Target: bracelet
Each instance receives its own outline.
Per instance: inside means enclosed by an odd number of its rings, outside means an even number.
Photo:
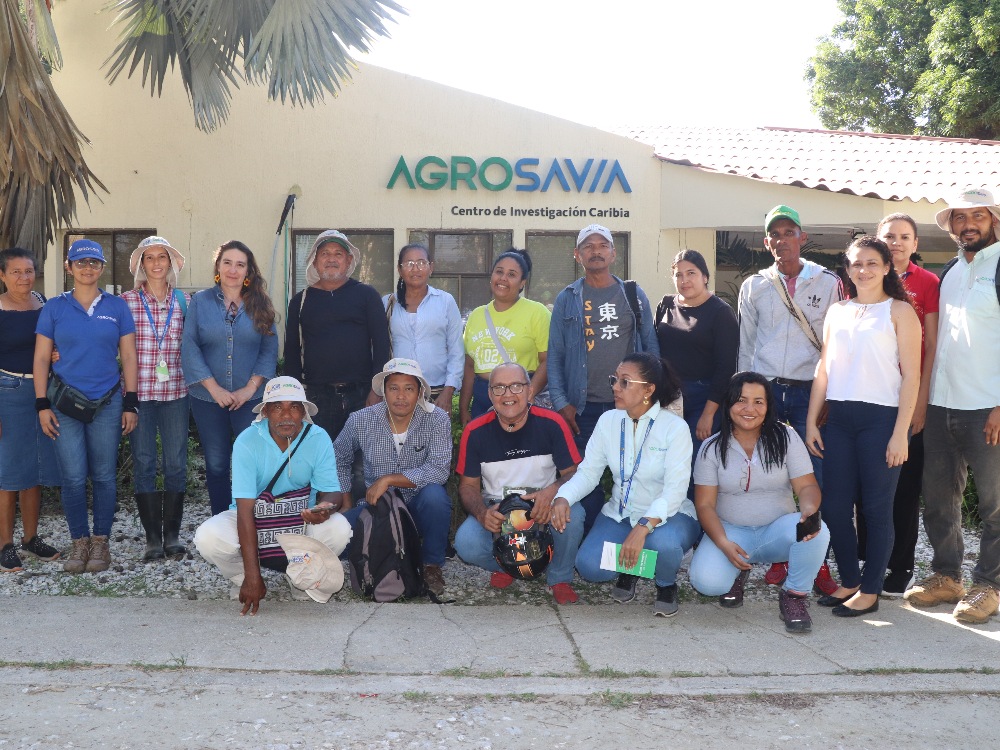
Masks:
[[[46,410],[51,410],[52,406],[50,400],[46,397],[42,397],[40,398],[36,398],[35,403],[35,408],[36,412],[40,412]]]

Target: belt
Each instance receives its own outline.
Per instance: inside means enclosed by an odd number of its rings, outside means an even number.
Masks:
[[[11,372],[0,368],[0,374],[8,375],[8,376],[21,378],[28,379],[33,379],[33,373],[19,373]]]
[[[798,387],[804,387],[811,388],[813,381],[811,380],[798,380],[778,377],[771,380],[771,382],[778,385]]]
[[[320,384],[320,386],[329,390],[336,394],[342,394],[354,391],[360,390],[364,387],[362,383],[354,382],[340,382],[336,383],[326,383]]]

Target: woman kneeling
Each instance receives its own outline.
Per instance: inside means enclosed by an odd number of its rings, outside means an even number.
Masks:
[[[797,541],[796,527],[818,511],[822,497],[805,444],[793,429],[777,420],[770,384],[763,376],[753,372],[739,372],[731,379],[725,401],[721,430],[706,441],[697,457],[694,474],[696,512],[705,534],[689,565],[691,585],[704,595],[718,595],[722,607],[737,607],[743,604],[743,589],[753,563],[788,562],[788,575],[780,594],[779,611],[787,632],[808,632],[812,629],[806,596],[826,553],[830,532],[823,523]],[[796,512],[794,493],[800,502]]]

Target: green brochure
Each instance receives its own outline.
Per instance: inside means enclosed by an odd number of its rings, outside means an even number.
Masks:
[[[603,548],[600,568],[638,576],[649,579],[653,579],[655,575],[655,569],[658,552],[654,550],[643,549],[640,554],[636,565],[630,568],[623,567],[619,562],[619,557],[622,545],[606,541]]]

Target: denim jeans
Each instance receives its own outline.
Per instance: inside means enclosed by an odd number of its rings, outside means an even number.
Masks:
[[[843,587],[853,588],[859,585],[863,594],[880,594],[894,539],[893,518],[893,503],[900,467],[888,468],[885,458],[886,449],[895,426],[898,408],[855,401],[831,401],[824,439],[824,463],[826,471],[826,486],[823,492],[822,514],[831,531],[832,545]],[[855,500],[858,496],[867,531],[864,574],[859,569],[858,540],[854,519]]]
[[[476,375],[474,379],[473,388],[473,398],[470,407],[471,418],[474,419],[484,414],[492,408],[489,391],[489,380]]]
[[[979,558],[972,574],[973,581],[1000,588],[1000,446],[986,445],[983,429],[991,410],[956,410],[930,405],[925,429],[924,498],[924,526],[934,551],[932,570],[961,581],[964,546],[962,531],[962,499],[968,476],[968,468],[972,469],[978,496],[978,510],[982,523]]]
[[[421,558],[424,565],[432,565],[443,566],[451,523],[452,506],[451,499],[443,485],[429,484],[416,493],[406,504],[421,538]],[[362,497],[361,501],[343,514],[353,528],[362,510],[367,504]]]
[[[571,583],[574,576],[574,563],[583,534],[583,521],[585,513],[578,503],[572,506],[570,520],[563,533],[552,529],[554,541],[553,557],[546,571],[547,585],[553,586],[559,583]],[[469,516],[457,530],[454,545],[459,556],[467,563],[495,572],[501,570],[493,555],[493,534],[489,533],[474,517]]]
[[[772,381],[771,386],[774,397],[777,417],[780,421],[787,422],[805,441],[806,421],[811,391],[811,387],[779,384]],[[823,490],[823,460],[809,454],[818,486]],[[825,443],[825,427],[821,431]]]
[[[93,495],[93,535],[105,536],[110,534],[116,509],[116,466],[119,442],[122,436],[122,395],[116,390],[109,403],[100,410],[91,423],[85,424],[54,409],[59,433],[53,444],[62,479],[61,500],[72,540],[90,536],[86,483],[90,478]]]
[[[190,399],[191,411],[197,425],[206,467],[206,484],[208,489],[212,514],[216,515],[228,509],[233,501],[232,494],[231,471],[232,444],[236,436],[250,425],[256,416],[252,410],[262,399],[254,399],[246,402],[240,409],[233,411],[219,406],[213,401],[205,401],[194,397]]]
[[[824,560],[831,533],[825,523],[821,525],[820,532],[810,541],[796,542],[796,526],[801,517],[800,513],[784,514],[765,526],[741,526],[722,521],[727,538],[740,546],[750,557],[749,562],[755,564],[788,561],[788,573],[783,589],[808,594],[819,569]],[[716,596],[727,593],[740,572],[706,534],[702,539],[691,561],[689,573],[692,586],[703,595]]]
[[[677,512],[646,537],[644,548],[658,551],[655,572],[655,584],[662,587],[675,584],[678,570],[685,554],[694,545],[701,533],[701,528],[697,520],[683,513]],[[617,544],[623,543],[633,528],[628,518],[618,522],[601,513],[593,528],[581,545],[576,558],[576,567],[581,576],[587,581],[600,582],[613,580],[619,573],[599,567],[605,541]]]
[[[692,455],[696,457],[702,441],[696,438],[696,428],[709,398],[711,381],[707,380],[687,380],[682,382],[682,387],[684,418],[688,425],[693,443],[693,450]],[[721,404],[720,410],[716,412],[712,426],[713,433],[719,430],[721,426]]]
[[[157,458],[157,433],[159,433],[163,459],[164,491],[181,494],[186,491],[187,453],[187,441],[189,433],[190,413],[189,398],[185,396],[179,399],[167,401],[144,401],[140,404],[138,424],[129,436],[134,464],[134,489],[136,494],[156,492]]]
[[[574,435],[575,444],[581,455],[585,455],[586,446],[600,417],[606,412],[615,409],[614,402],[587,402],[583,412],[577,412],[575,419],[581,434]],[[584,536],[590,532],[607,499],[603,489],[600,484],[578,503],[585,509]]]

